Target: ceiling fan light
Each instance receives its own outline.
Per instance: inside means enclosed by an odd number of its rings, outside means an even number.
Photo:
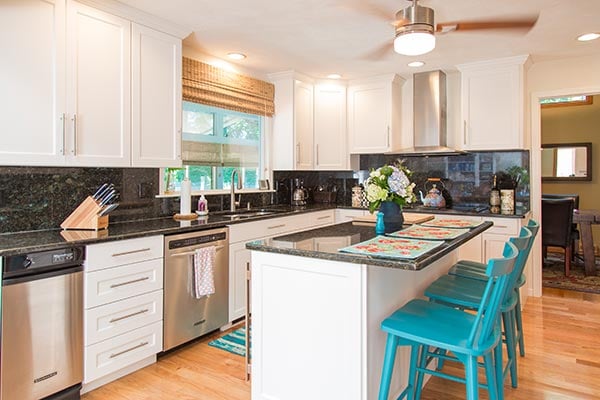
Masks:
[[[403,55],[412,56],[425,54],[431,51],[435,48],[435,37],[432,33],[426,32],[413,32],[407,31],[405,32],[400,32],[396,37],[394,41],[394,50],[398,53]]]

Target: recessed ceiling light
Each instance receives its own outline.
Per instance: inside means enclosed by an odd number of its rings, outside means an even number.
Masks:
[[[339,74],[333,73],[335,74],[331,74],[327,75],[327,78],[332,79],[340,79],[342,76]]]
[[[583,34],[577,37],[577,40],[582,41],[589,41],[594,40],[600,38],[600,34],[598,33],[585,33],[587,34]]]
[[[232,52],[233,53],[228,53],[228,57],[235,60],[241,60],[246,58],[246,56],[245,54]]]
[[[420,67],[421,67],[425,65],[425,63],[421,61],[414,61],[407,64],[410,67],[415,67],[413,68]]]

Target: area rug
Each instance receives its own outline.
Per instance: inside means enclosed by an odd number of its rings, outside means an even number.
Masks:
[[[600,293],[600,266],[595,267],[599,270],[599,275],[593,276],[585,276],[583,262],[577,261],[571,263],[570,274],[569,278],[564,276],[564,269],[563,254],[549,252],[542,269],[542,287],[557,288],[592,293]]]
[[[208,345],[217,348],[227,351],[231,353],[245,357],[246,352],[245,349],[245,335],[246,329],[244,327],[224,335],[216,339],[209,342]]]

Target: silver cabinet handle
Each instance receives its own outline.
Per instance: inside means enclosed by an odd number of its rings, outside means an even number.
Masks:
[[[467,122],[465,119],[463,122],[463,144],[466,145],[467,143]]]
[[[267,227],[267,229],[272,229],[281,228],[286,226],[286,224],[279,224],[281,225],[276,225]]]
[[[74,142],[72,152],[73,156],[77,154],[77,114],[73,114],[72,118],[73,124],[73,132]]]
[[[319,146],[317,143],[316,148],[316,160],[315,165],[318,166],[319,166]]]
[[[390,145],[390,127],[388,124],[387,129],[386,147],[389,149]]]
[[[60,119],[62,123],[62,142],[60,152],[62,155],[66,155],[65,144],[66,146],[66,120],[65,122],[66,114],[64,113],[62,113]]]
[[[152,250],[149,248],[141,248],[143,249],[139,249],[125,252],[117,253],[112,254],[112,257],[118,257],[122,256],[127,255],[144,252]]]
[[[296,165],[300,165],[300,144],[299,141],[296,145]]]
[[[191,256],[197,254],[193,251],[189,252],[187,252],[181,253],[171,254],[171,256],[176,256],[174,257],[183,256]],[[217,251],[222,249],[225,247],[222,245],[218,245],[220,246],[216,246],[215,249]]]
[[[322,216],[317,218],[317,220],[322,220],[331,218],[331,215],[325,215],[327,216]]]
[[[114,358],[134,350],[145,346],[149,344],[150,343],[146,341],[139,344],[128,349],[110,355],[109,358]]]
[[[136,279],[129,281],[124,282],[110,285],[111,290],[113,288],[124,286],[127,285],[144,281],[150,279],[150,277],[146,277],[148,276]]]
[[[113,323],[116,322],[142,314],[143,314],[149,311],[149,309],[145,309],[127,315],[111,319],[110,321],[109,319],[109,323]]]

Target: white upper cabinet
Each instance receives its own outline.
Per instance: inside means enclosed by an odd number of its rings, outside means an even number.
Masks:
[[[281,170],[348,170],[349,160],[346,143],[346,88],[343,84],[324,81],[315,83],[310,77],[291,71],[269,75],[270,80],[275,84],[275,115],[273,119],[273,168]]]
[[[313,168],[313,148],[314,144],[313,135],[314,107],[313,90],[313,85],[299,80],[294,80],[294,97],[293,102],[294,114],[293,118],[294,122],[293,126],[295,143],[295,169],[305,170]]]
[[[181,89],[182,57],[181,40],[173,36],[133,23],[132,28],[132,165],[144,167],[177,166],[181,165]]]
[[[180,165],[181,83],[181,39],[134,24],[133,39],[131,17],[123,18],[107,12],[70,0],[16,0],[3,3],[0,15],[0,50],[5,60],[0,78],[0,106],[3,110],[2,124],[5,133],[0,138],[0,165],[97,166],[110,167]]]
[[[347,101],[348,123],[348,133],[350,153],[357,154],[389,152],[401,148],[401,106],[403,78],[396,75],[374,77],[368,80],[354,81],[349,82]]]
[[[3,132],[0,136],[0,164],[17,165],[27,164],[34,165],[55,165],[64,163],[64,144],[65,82],[64,60],[65,48],[65,0],[52,1],[36,0],[16,0],[2,3],[0,14],[0,51],[3,59],[0,76],[0,103],[2,128]]]
[[[131,115],[130,104],[130,36],[130,21],[75,2],[69,2],[67,18],[67,75],[68,79],[67,110],[68,119],[66,140],[68,161],[69,165],[96,166],[130,166],[130,160]]]
[[[347,150],[346,109],[346,87],[339,84],[325,83],[317,83],[314,88],[314,140],[315,146],[314,165],[314,169],[323,170],[341,170],[348,169],[349,165],[349,154]]]
[[[525,100],[526,91],[525,80],[526,71],[529,65],[528,56],[520,56],[461,65],[457,66],[461,73],[462,137],[456,141],[463,150],[525,149],[528,145],[525,140],[524,130]]]

